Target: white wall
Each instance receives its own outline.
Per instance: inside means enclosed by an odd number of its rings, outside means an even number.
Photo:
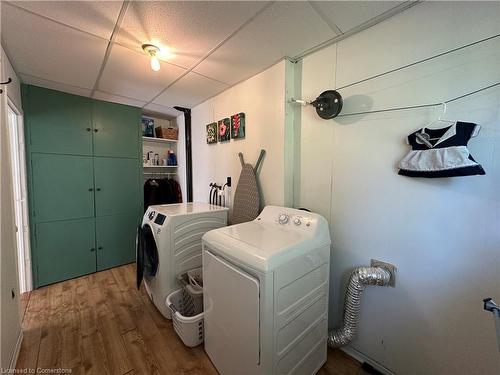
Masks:
[[[265,71],[233,87],[197,106],[192,109],[192,144],[193,172],[193,193],[194,201],[208,202],[209,189],[209,182],[224,184],[228,176],[232,177],[231,202],[238,180],[241,168],[237,153],[242,151],[246,162],[255,165],[261,149],[265,149],[267,153],[261,168],[260,179],[264,204],[284,205],[284,154],[285,60]],[[210,145],[206,143],[206,125],[240,112],[244,112],[246,116],[246,138],[241,140],[234,140],[224,143],[219,143]]]
[[[7,67],[10,63],[6,60],[2,48],[1,73],[0,77],[6,77],[6,74],[16,80],[7,86],[3,86],[4,93],[0,95],[1,106],[0,117],[0,217],[0,339],[0,368],[5,369],[9,367],[16,354],[16,344],[21,331],[19,319],[19,285],[17,271],[16,236],[15,229],[14,202],[9,145],[9,136],[7,126],[7,94],[13,93],[11,100],[15,100],[16,93],[19,88],[17,78],[11,67]],[[15,298],[11,297],[11,291],[15,292]]]
[[[360,332],[350,347],[398,374],[500,374],[500,357],[497,350],[492,316],[482,310],[482,298],[490,296],[500,301],[500,86],[448,105],[447,118],[478,123],[483,127],[480,135],[469,143],[472,155],[483,165],[487,176],[435,179],[417,179],[397,175],[397,164],[409,149],[404,140],[407,135],[439,116],[441,108],[394,112],[321,120],[310,106],[303,108],[301,115],[301,177],[299,205],[321,213],[330,220],[333,243],[330,322],[332,326],[340,324],[345,286],[349,271],[359,265],[369,265],[371,257],[390,262],[398,267],[397,288],[368,287],[363,298]],[[321,92],[460,46],[500,33],[500,3],[425,2],[397,16],[305,58],[302,65],[302,97],[313,98]],[[442,101],[496,82],[500,82],[500,37],[489,42],[392,74],[341,91],[345,101],[344,113]]]

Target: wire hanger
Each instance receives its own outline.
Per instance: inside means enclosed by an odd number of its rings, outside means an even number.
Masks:
[[[416,134],[417,142],[420,143],[425,144],[427,147],[432,148],[439,143],[441,139],[446,136],[451,129],[456,123],[456,121],[445,119],[443,117],[446,113],[447,108],[447,104],[448,103],[444,102],[439,103],[443,106],[443,110],[437,119],[432,121],[425,126]],[[447,122],[452,124],[446,129],[445,133],[437,137],[431,137],[430,134],[426,133],[426,129],[430,127],[430,126],[440,122]],[[431,141],[436,141],[436,143],[432,145]],[[443,129],[442,127],[438,129]]]
[[[445,119],[443,119],[443,117],[446,113],[447,109],[447,103],[445,102],[440,103],[443,105],[443,110],[439,117],[438,118],[439,121],[446,122],[454,122],[456,121]]]
[[[449,123],[453,124],[457,122],[456,121],[443,118],[445,116],[447,109],[447,103],[445,102],[441,102],[443,103],[439,103],[443,106],[443,110],[437,119],[432,121],[422,128],[422,132],[424,132],[426,128],[430,128],[432,124],[433,125],[440,122]],[[440,138],[440,137],[436,138],[430,138],[430,140],[436,140]]]

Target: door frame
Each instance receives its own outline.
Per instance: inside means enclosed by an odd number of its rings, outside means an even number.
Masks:
[[[33,281],[31,251],[30,235],[27,176],[24,128],[24,123],[23,114],[9,98],[7,98],[8,122],[10,127],[10,111],[15,115],[15,121],[16,131],[14,134],[15,148],[10,150],[11,158],[11,162],[13,174],[13,183],[15,202],[15,206],[16,224],[17,232],[16,236],[17,240],[17,252],[19,283],[20,293],[24,293],[33,289]],[[18,220],[21,224],[21,228],[17,228]],[[13,167],[16,162],[19,168]],[[18,235],[21,230],[22,236]]]

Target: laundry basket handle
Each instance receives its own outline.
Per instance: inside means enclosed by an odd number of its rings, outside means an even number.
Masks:
[[[194,286],[195,286],[202,289],[202,287],[198,282],[193,276],[188,275],[189,280],[191,285]]]

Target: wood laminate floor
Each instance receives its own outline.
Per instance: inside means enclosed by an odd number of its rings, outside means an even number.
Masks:
[[[151,302],[143,288],[138,291],[135,287],[135,265],[123,266],[41,288],[21,296],[21,311],[24,336],[16,368],[71,369],[71,374],[121,375],[218,374],[203,349],[203,345],[193,348],[186,348],[175,333],[169,320],[164,319]],[[339,350],[330,350],[327,362],[320,371],[321,375],[332,374],[347,375],[364,373],[359,363]]]

